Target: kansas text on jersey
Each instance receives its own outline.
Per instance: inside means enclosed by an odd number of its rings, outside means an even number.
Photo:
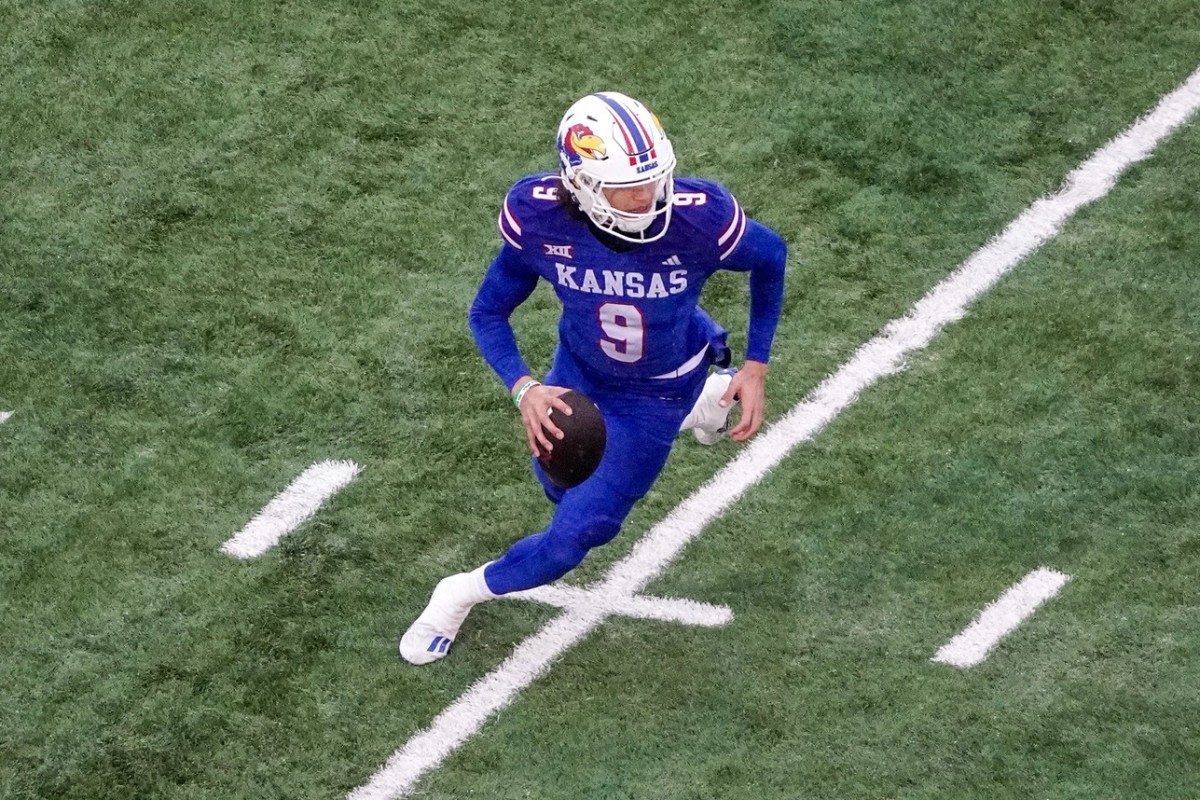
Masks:
[[[673,215],[666,235],[651,243],[617,247],[559,199],[558,174],[531,175],[517,182],[506,196],[497,221],[504,245],[487,272],[471,310],[470,324],[482,354],[507,386],[531,371],[520,356],[508,317],[531,294],[540,277],[552,286],[563,306],[559,326],[560,344],[592,374],[616,384],[633,385],[675,377],[706,362],[702,356],[713,330],[698,306],[703,283],[719,268],[751,272],[751,322],[746,357],[766,362],[780,311],[786,247],[776,233],[746,217],[738,201],[718,183],[690,178],[676,178]]]

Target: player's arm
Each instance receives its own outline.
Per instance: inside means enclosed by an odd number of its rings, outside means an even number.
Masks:
[[[757,432],[765,418],[765,379],[772,345],[782,309],[787,253],[786,243],[774,230],[747,218],[745,231],[730,260],[729,269],[749,271],[750,315],[745,364],[735,375],[721,403],[729,404],[736,396],[743,407],[739,421],[728,433],[734,441],[745,441]]]
[[[558,398],[567,389],[543,386],[533,379],[530,369],[520,354],[510,319],[515,309],[529,297],[536,287],[538,275],[522,263],[519,250],[506,243],[488,268],[470,309],[468,323],[477,346],[485,360],[506,386],[521,415],[531,451],[537,456],[539,449],[548,453],[552,448],[551,436],[562,439],[563,432],[549,421],[549,409],[553,406],[570,415],[570,407]]]
[[[478,349],[488,364],[504,383],[510,387],[523,375],[528,374],[529,369],[519,351],[510,318],[515,309],[529,297],[536,287],[538,276],[522,264],[519,251],[505,244],[491,263],[477,292],[468,315],[468,324]]]

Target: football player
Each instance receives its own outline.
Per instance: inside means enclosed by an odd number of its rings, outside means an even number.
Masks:
[[[425,609],[400,639],[400,654],[412,664],[426,664],[445,656],[471,608],[480,601],[554,582],[578,565],[589,550],[614,539],[635,502],[645,495],[663,468],[678,432],[691,429],[700,441],[711,445],[723,436],[733,403],[740,402],[740,417],[727,436],[741,442],[754,435],[763,422],[767,365],[783,299],[786,245],[777,233],[747,217],[737,200],[721,184],[674,174],[677,159],[660,121],[643,103],[616,92],[598,92],[576,101],[562,118],[555,141],[560,170],[521,178],[505,196],[498,221],[502,247],[485,274],[469,313],[469,326],[482,355],[508,389],[522,419],[537,477],[556,508],[547,529],[516,541],[501,557],[472,571],[449,576],[439,581]],[[548,418],[552,407],[570,413],[560,396],[571,388],[589,396],[601,410],[607,430],[607,445],[597,470],[580,485],[564,490],[549,480],[535,456],[551,449],[563,432]],[[539,382],[519,351],[510,316],[531,294],[540,279],[550,283],[562,305],[557,348],[549,372]],[[727,369],[730,358],[725,331],[698,306],[704,281],[721,269],[749,273],[750,315],[745,361],[740,369]]]

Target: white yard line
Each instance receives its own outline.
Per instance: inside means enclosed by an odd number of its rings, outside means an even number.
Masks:
[[[667,598],[637,595],[620,595],[560,584],[553,584],[525,591],[504,595],[504,599],[530,600],[567,609],[590,608],[602,612],[607,616],[624,616],[708,627],[718,627],[727,624],[734,616],[728,607],[709,604],[687,599]]]
[[[981,664],[1001,640],[1013,631],[1045,602],[1056,595],[1069,579],[1068,575],[1046,568],[1039,568],[1008,589],[1001,597],[984,608],[971,624],[940,649],[931,660],[965,669]]]
[[[1175,90],[1161,99],[1155,109],[1116,137],[1066,177],[1062,190],[1033,204],[997,236],[930,291],[902,317],[888,324],[880,334],[861,347],[846,365],[827,378],[781,420],[762,433],[729,464],[651,530],[594,590],[617,595],[634,595],[661,574],[691,540],[798,445],[810,439],[856,400],[861,391],[902,368],[905,358],[926,346],[944,326],[961,318],[972,303],[1015,266],[1058,233],[1064,223],[1082,207],[1106,195],[1126,168],[1146,157],[1169,135],[1200,109],[1200,69]],[[353,800],[388,800],[406,795],[421,778],[478,731],[489,717],[507,705],[559,657],[606,619],[604,611],[572,607],[525,641],[498,668],[475,684],[395,753],[369,781],[348,796]]]
[[[354,479],[361,469],[358,465],[350,461],[323,461],[309,467],[282,492],[269,502],[242,530],[222,545],[221,551],[243,560],[261,555],[315,514],[322,504]]]
[[[0,424],[5,423],[13,414],[13,412],[8,412],[0,411]]]

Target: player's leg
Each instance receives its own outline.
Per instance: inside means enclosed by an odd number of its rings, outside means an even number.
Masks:
[[[617,534],[633,506],[650,488],[666,463],[677,431],[680,404],[669,405],[657,400],[626,398],[605,404],[607,442],[604,456],[595,473],[581,485],[564,493],[546,530],[518,542],[485,570],[488,587],[498,595],[551,583],[579,565],[590,550],[611,541]]]
[[[424,611],[401,638],[400,655],[413,664],[425,664],[444,657],[473,605],[496,596],[553,582],[579,564],[589,550],[610,541],[617,533],[635,502],[647,492],[667,460],[683,412],[674,407],[663,409],[658,404],[639,410],[645,403],[632,402],[620,413],[605,414],[608,434],[604,458],[593,476],[579,486],[563,492],[548,529],[517,541],[501,558],[474,571],[450,576],[439,583]]]
[[[471,609],[477,604],[497,596],[488,586],[483,574],[490,562],[474,570],[448,576],[438,583],[423,611],[400,638],[399,650],[403,658],[413,664],[426,664],[444,657]],[[532,462],[535,475],[548,499],[558,505],[566,491],[551,482],[534,458]],[[568,369],[568,374],[556,374],[559,368],[553,367],[545,379],[547,384],[579,387],[581,379],[575,369]],[[537,549],[537,534],[516,543],[510,550],[516,549],[518,556]],[[555,359],[556,364],[565,359],[569,361],[560,350]]]
[[[452,642],[473,606],[496,596],[488,589],[484,576],[485,565],[470,572],[454,574],[442,579],[435,588],[423,612],[409,627],[400,640],[399,651],[403,658],[413,664],[420,665],[430,663],[445,656]]]
[[[591,549],[607,543],[616,536],[634,504],[641,497],[624,493],[602,478],[594,477],[575,489],[568,491],[556,509],[550,525],[542,532],[526,537],[515,544],[501,557],[487,567],[484,574],[489,589],[499,595],[552,583],[579,565]]]

